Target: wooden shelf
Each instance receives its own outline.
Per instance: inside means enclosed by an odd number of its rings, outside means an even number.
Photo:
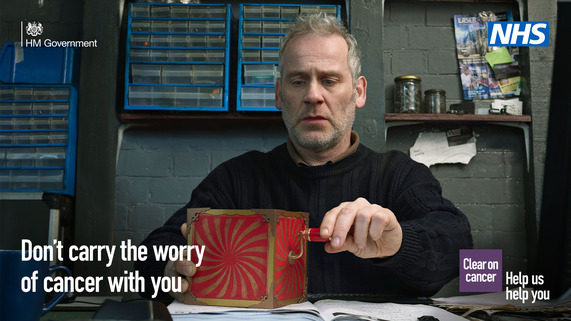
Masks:
[[[463,123],[486,122],[503,122],[526,123],[531,123],[531,115],[487,115],[465,114],[431,114],[409,113],[385,113],[385,122],[444,122]]]
[[[190,124],[194,127],[205,127],[250,124],[283,124],[280,112],[253,112],[249,113],[243,112],[198,112],[176,113],[151,113],[121,113],[118,115],[120,123],[127,124],[136,124],[154,126],[165,126],[170,127],[175,126],[186,126]]]

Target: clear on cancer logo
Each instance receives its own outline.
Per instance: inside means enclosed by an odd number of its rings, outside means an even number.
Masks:
[[[31,36],[38,36],[42,34],[43,32],[43,27],[41,23],[37,22],[28,22],[28,24],[26,27],[26,33]]]

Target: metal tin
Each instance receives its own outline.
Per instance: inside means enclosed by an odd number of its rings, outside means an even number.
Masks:
[[[421,113],[421,98],[422,100],[421,77],[410,75],[405,75],[394,78],[395,85],[394,90],[394,111],[400,113]]]
[[[427,113],[446,113],[446,91],[442,89],[430,89],[425,91],[424,104],[425,107],[424,112]]]

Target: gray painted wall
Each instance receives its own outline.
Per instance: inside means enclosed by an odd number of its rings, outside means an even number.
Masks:
[[[526,212],[525,192],[527,174],[523,134],[520,129],[492,126],[471,126],[477,137],[477,154],[468,165],[434,165],[430,169],[442,184],[444,196],[458,206],[468,217],[472,228],[475,248],[502,248],[504,257],[503,270],[528,271],[528,238],[535,238],[535,227],[526,225],[526,217],[534,214]],[[516,4],[491,3],[407,2],[395,0],[385,2],[383,50],[385,68],[384,79],[386,112],[393,112],[394,77],[411,74],[422,77],[422,90],[437,88],[446,90],[447,104],[462,102],[462,92],[456,55],[453,21],[454,14],[474,14],[484,10],[496,12],[509,10],[518,15],[518,8]],[[455,127],[454,123],[446,126],[412,126],[390,129],[387,136],[387,149],[395,149],[408,152],[420,131]],[[459,286],[454,280],[440,294],[455,294]]]
[[[363,143],[378,151],[385,150],[383,114],[392,110],[393,77],[404,74],[414,74],[423,77],[423,88],[446,88],[448,104],[462,100],[456,56],[452,18],[454,14],[476,13],[482,10],[498,11],[508,9],[519,11],[513,4],[458,3],[415,1],[386,1],[382,10],[382,2],[352,1],[351,6],[351,28],[363,48],[363,72],[369,81],[368,102],[365,108],[358,111],[355,128],[362,136]],[[121,150],[117,172],[117,206],[115,223],[116,239],[131,238],[138,242],[152,229],[187,201],[192,188],[217,164],[248,149],[267,150],[282,142],[285,136],[285,131],[265,127],[253,129],[228,129],[217,131],[215,138],[203,131],[147,132],[138,129],[127,133]],[[535,237],[534,225],[528,226],[527,217],[536,215],[526,210],[526,186],[530,185],[525,159],[523,137],[518,129],[494,126],[475,126],[478,155],[467,165],[438,165],[431,168],[434,174],[442,183],[444,194],[469,216],[477,248],[502,248],[504,252],[504,269],[527,272],[528,264],[528,239]],[[407,152],[423,126],[390,129],[385,149],[397,149]],[[441,294],[454,294],[459,288],[454,280]],[[554,11],[547,14],[552,19]]]
[[[234,125],[213,130],[182,128],[167,130],[132,128],[125,131],[115,172],[115,102],[113,98],[116,93],[113,64],[117,61],[119,41],[118,27],[102,28],[97,22],[111,25],[117,22],[119,1],[109,0],[85,3],[85,17],[83,2],[64,0],[45,1],[45,9],[37,10],[37,0],[21,1],[0,0],[0,44],[19,38],[19,28],[14,28],[14,23],[24,19],[37,19],[54,26],[60,38],[79,39],[84,32],[90,38],[109,37],[110,46],[105,52],[92,52],[84,66],[84,95],[80,109],[83,124],[80,129],[81,159],[76,212],[84,242],[95,240],[117,244],[129,238],[138,243],[154,228],[187,202],[192,190],[209,171],[225,160],[252,149],[267,151],[284,141],[286,133],[282,126],[264,124]],[[504,268],[526,271],[529,261],[533,259],[536,213],[540,205],[553,47],[528,50],[524,56],[524,99],[526,109],[533,117],[532,161],[530,174],[525,168],[523,139],[517,129],[494,126],[476,126],[478,155],[467,165],[441,165],[430,168],[442,184],[444,194],[469,216],[477,248],[504,248]],[[459,13],[473,13],[490,8],[505,7],[507,4],[467,2],[352,0],[351,5],[351,29],[362,45],[364,72],[369,84],[367,107],[358,111],[355,128],[361,135],[363,143],[376,150],[395,149],[408,151],[422,127],[406,127],[390,130],[385,146],[383,113],[392,111],[392,86],[394,76],[411,73],[423,76],[423,88],[446,88],[449,103],[460,99],[460,85],[454,51],[452,15]],[[523,3],[527,20],[551,20],[552,36],[555,29],[556,1],[530,0]],[[129,263],[114,265],[110,272],[84,265],[78,268],[80,274],[121,274],[132,267]],[[453,281],[442,293],[454,293],[459,288]],[[100,162],[98,157],[104,157],[108,161]]]

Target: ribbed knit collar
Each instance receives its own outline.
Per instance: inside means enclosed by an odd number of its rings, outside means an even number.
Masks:
[[[359,145],[360,140],[358,135],[355,131],[351,131],[351,144],[349,148],[341,154],[335,157],[325,164],[334,164],[348,157],[356,152]],[[298,167],[307,166],[312,166],[303,161],[303,160],[295,148],[290,138],[288,136],[287,141],[287,149],[290,156],[294,162]]]

